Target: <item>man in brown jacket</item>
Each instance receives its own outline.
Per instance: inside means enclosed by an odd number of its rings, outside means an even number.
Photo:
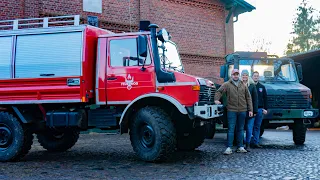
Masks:
[[[227,100],[227,107],[228,127],[227,142],[228,140],[227,148],[224,153],[224,154],[228,155],[233,153],[231,148],[233,144],[235,127],[237,126],[237,152],[246,153],[247,151],[245,150],[243,145],[244,129],[245,120],[247,111],[249,111],[249,116],[252,117],[253,115],[253,110],[251,96],[247,86],[243,84],[243,82],[239,80],[239,69],[234,69],[231,74],[232,78],[227,82],[224,83],[217,91],[215,95],[215,104],[221,104],[221,102],[219,101],[223,94],[226,94]]]

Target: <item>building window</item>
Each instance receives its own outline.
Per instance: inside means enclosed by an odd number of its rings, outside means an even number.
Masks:
[[[146,58],[139,56],[138,58],[137,47],[137,42],[136,38],[131,38],[129,39],[125,39],[111,40],[110,43],[110,54],[111,66],[113,67],[134,66],[142,66],[144,61],[146,61],[144,65],[149,65],[151,64],[150,53],[148,52],[147,58]]]

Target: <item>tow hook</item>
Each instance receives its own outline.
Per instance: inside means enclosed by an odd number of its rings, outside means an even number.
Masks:
[[[311,124],[311,120],[309,119],[304,119],[303,122],[304,125],[310,125]]]
[[[201,121],[203,120],[198,121],[194,120],[193,123],[193,128],[200,127],[205,125],[206,121]]]
[[[224,106],[222,105],[218,105],[217,110],[216,109],[215,113],[221,115],[224,113]]]

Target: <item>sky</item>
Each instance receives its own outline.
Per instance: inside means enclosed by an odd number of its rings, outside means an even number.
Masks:
[[[235,51],[249,51],[256,48],[253,44],[254,41],[259,41],[265,40],[265,42],[270,42],[269,49],[269,53],[278,55],[283,56],[287,45],[291,37],[290,32],[292,32],[292,22],[294,19],[296,12],[296,10],[299,6],[302,0],[245,0],[249,3],[256,7],[256,10],[239,15],[238,21],[234,23],[235,45]],[[308,0],[308,4],[319,11],[320,11],[320,0]]]

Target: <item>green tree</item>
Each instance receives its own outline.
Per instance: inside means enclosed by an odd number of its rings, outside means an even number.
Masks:
[[[315,9],[309,6],[306,0],[303,0],[299,7],[298,6],[296,17],[294,21],[293,22],[293,37],[287,45],[286,55],[287,54],[288,55],[296,53],[304,52],[315,49],[320,48],[320,18],[315,18],[314,15]]]

